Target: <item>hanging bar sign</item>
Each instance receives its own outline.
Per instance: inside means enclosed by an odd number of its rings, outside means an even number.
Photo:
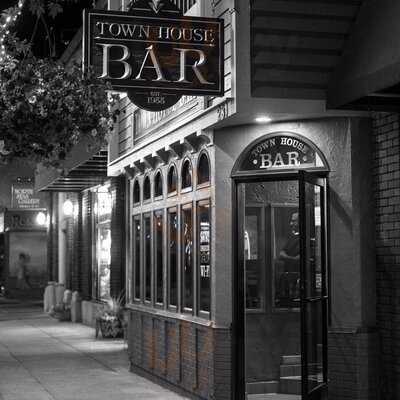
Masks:
[[[222,96],[224,92],[223,19],[196,17],[185,17],[170,1],[141,0],[134,3],[129,12],[122,12],[95,10],[84,10],[84,66],[93,68],[97,77],[109,81],[114,90],[128,92],[129,96],[139,107],[153,111],[158,111],[168,108],[177,102],[182,95],[215,96]]]

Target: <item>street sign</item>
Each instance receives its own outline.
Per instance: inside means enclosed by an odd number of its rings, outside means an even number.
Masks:
[[[222,96],[224,92],[224,74],[223,37],[224,27],[222,19],[199,17],[185,17],[169,0],[157,1],[141,0],[134,3],[128,12],[89,10],[84,11],[84,65],[92,67],[97,77],[109,81],[114,90],[127,92],[132,101],[140,107],[152,111],[160,111],[169,107],[176,103],[182,95],[212,96]]]

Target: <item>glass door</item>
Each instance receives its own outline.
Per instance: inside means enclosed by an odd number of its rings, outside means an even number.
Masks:
[[[302,398],[309,400],[318,400],[323,399],[326,393],[327,379],[327,320],[328,298],[327,275],[327,246],[326,215],[326,188],[325,179],[317,178],[303,171],[300,174],[299,190],[300,242],[301,303],[302,347]]]
[[[243,181],[237,184],[237,237],[238,247],[235,276],[236,297],[235,301],[237,381],[235,390],[239,399],[256,400],[260,399],[277,400],[321,400],[325,398],[327,382],[327,313],[328,298],[327,283],[326,181],[303,171],[278,177],[266,176],[259,180]]]

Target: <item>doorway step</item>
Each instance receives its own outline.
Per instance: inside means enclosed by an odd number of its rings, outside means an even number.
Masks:
[[[287,356],[281,356],[280,374],[279,389],[279,393],[290,394],[298,395],[301,394],[301,355],[287,355]]]
[[[279,381],[261,381],[257,382],[251,382],[246,384],[246,390],[247,394],[251,395],[260,394],[275,393],[279,392]]]

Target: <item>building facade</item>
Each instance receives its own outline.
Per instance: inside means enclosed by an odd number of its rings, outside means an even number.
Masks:
[[[106,173],[89,175],[83,159],[62,178],[58,177],[46,190],[74,190],[78,209],[77,237],[81,260],[72,265],[80,279],[70,285],[95,300],[103,300],[102,263],[97,238],[104,234],[111,255],[110,294],[125,288],[128,325],[128,347],[131,369],[200,399],[251,399],[263,395],[273,398],[348,400],[395,399],[398,393],[397,346],[399,238],[399,141],[397,51],[393,45],[382,48],[382,43],[396,42],[398,6],[389,1],[316,2],[258,1],[244,2],[232,0],[209,1],[175,1],[189,15],[224,19],[225,88],[223,97],[182,97],[177,104],[162,112],[144,111],[122,95],[118,125],[109,145]],[[117,187],[111,208],[98,206],[110,193],[111,187]],[[115,11],[127,7],[116,0],[108,5]],[[89,165],[94,155],[86,155]]]

